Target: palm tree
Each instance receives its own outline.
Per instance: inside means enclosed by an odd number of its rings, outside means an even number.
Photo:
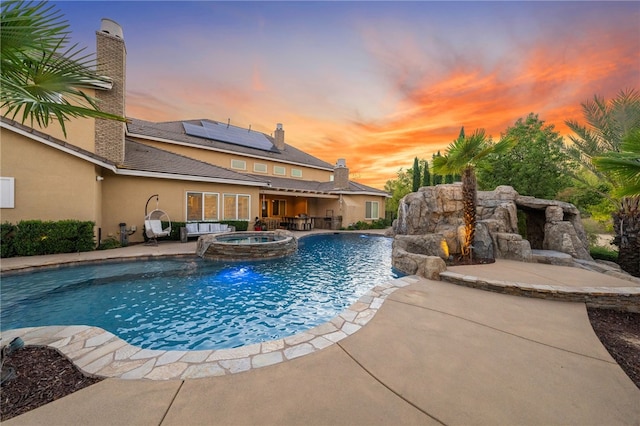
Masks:
[[[506,138],[494,145],[486,137],[483,129],[478,129],[471,136],[466,137],[462,128],[458,138],[449,145],[444,156],[433,157],[433,171],[441,175],[462,173],[463,217],[465,227],[464,238],[462,245],[462,256],[469,260],[473,260],[472,245],[475,237],[476,223],[477,185],[475,173],[475,165],[492,152],[503,152],[512,145]]]
[[[593,175],[602,180],[606,181],[615,187],[617,182],[612,176],[598,169],[591,160],[608,152],[619,152],[625,136],[635,129],[640,129],[640,92],[634,89],[628,89],[620,92],[615,99],[608,101],[596,95],[592,99],[581,104],[586,125],[581,124],[574,120],[569,120],[564,123],[576,134],[568,136],[572,143],[568,149],[568,154]]]
[[[98,84],[109,84],[109,79],[98,75],[94,70],[95,62],[92,55],[85,55],[77,44],[68,48],[69,25],[60,12],[56,10],[46,2],[35,3],[20,1],[4,1],[1,6],[0,25],[1,54],[0,73],[0,107],[4,110],[3,114],[23,123],[29,119],[32,128],[35,121],[40,127],[47,127],[54,116],[57,120],[66,136],[65,121],[77,117],[90,117],[126,121],[123,117],[99,111],[96,99],[81,90],[92,89]]]
[[[595,95],[593,100],[582,104],[586,126],[573,121],[565,122],[577,135],[569,137],[574,142],[568,153],[582,164],[583,170],[587,170],[595,182],[607,182],[613,189],[612,195],[605,194],[618,208],[612,213],[615,235],[614,242],[619,248],[618,263],[624,270],[633,275],[640,276],[638,234],[640,223],[637,194],[638,180],[637,168],[640,125],[640,92],[634,89],[620,91],[617,97],[607,102],[602,98]],[[588,184],[588,180],[582,180]]]
[[[615,178],[620,184],[615,194],[623,197],[618,206],[618,210],[613,213],[615,237],[614,242],[619,248],[619,263],[622,268],[632,275],[640,277],[640,128],[629,133],[620,147],[620,152],[609,152],[602,156],[593,158],[593,162],[599,170]]]

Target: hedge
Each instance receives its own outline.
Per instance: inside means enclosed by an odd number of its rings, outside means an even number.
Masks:
[[[14,225],[7,222],[2,224],[1,235],[1,257],[24,256],[91,251],[95,248],[94,235],[94,229],[95,223],[91,221],[68,220],[54,221],[26,220]]]

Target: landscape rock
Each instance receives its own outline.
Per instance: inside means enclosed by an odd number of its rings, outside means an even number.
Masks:
[[[533,261],[532,250],[551,250],[567,254],[576,259],[591,261],[588,240],[581,221],[579,210],[572,204],[554,200],[546,200],[528,196],[521,196],[511,186],[498,186],[492,191],[477,191],[477,227],[473,248],[475,256],[487,259],[500,258],[527,261]],[[460,254],[464,235],[462,188],[460,183],[421,187],[417,192],[408,194],[400,202],[398,216],[388,234],[403,242],[397,244],[397,249],[409,253],[431,256],[443,257],[440,241],[444,239],[451,255]],[[518,228],[518,213],[525,217],[523,231]],[[413,257],[411,262],[405,259],[403,263],[420,262]],[[394,257],[396,257],[396,245],[394,245]],[[524,231],[525,239],[519,233]],[[406,240],[407,236],[417,237]],[[420,267],[417,263],[415,269]]]

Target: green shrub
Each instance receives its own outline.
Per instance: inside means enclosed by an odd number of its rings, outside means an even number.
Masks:
[[[610,250],[604,247],[596,246],[590,248],[590,252],[592,259],[596,259],[609,261],[617,263],[618,259],[618,251]]]
[[[391,225],[390,221],[384,218],[380,218],[380,219],[372,221],[371,223],[364,221],[359,221],[354,224],[352,224],[345,228],[341,228],[341,230],[357,230],[380,229],[385,229]]]
[[[119,248],[122,246],[119,240],[116,239],[112,237],[102,240],[98,248],[98,250],[105,250]]]
[[[80,252],[93,250],[95,244],[93,234],[94,222],[73,220],[51,221],[29,220],[19,222],[16,226],[13,241],[16,256],[27,256],[49,254]]]
[[[248,229],[249,223],[248,221],[236,220],[224,220],[219,222],[222,224],[226,224],[230,226],[234,226],[236,231],[247,231]]]
[[[8,222],[0,224],[0,257],[5,258],[15,256],[14,237],[15,237],[16,227],[12,224]]]
[[[380,219],[373,221],[370,225],[371,229],[385,229],[390,226],[391,226],[391,221],[385,218],[380,218]]]
[[[524,238],[522,239],[527,239],[527,218],[526,213],[521,210],[517,210],[517,219],[518,233]]]

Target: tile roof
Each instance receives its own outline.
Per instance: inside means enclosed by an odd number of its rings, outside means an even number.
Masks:
[[[271,184],[271,189],[276,190],[289,190],[300,191],[317,192],[329,194],[346,193],[364,193],[377,194],[381,196],[388,196],[387,192],[351,181],[349,183],[349,188],[345,189],[338,189],[334,188],[335,182],[324,182],[275,177],[270,176],[263,178]]]
[[[239,181],[243,182],[264,183],[264,179],[258,176],[252,176],[239,173],[190,158],[152,147],[130,140],[125,140],[125,160],[123,164],[119,165],[101,156],[64,141],[5,117],[1,117],[0,121],[8,125],[42,140],[83,157],[89,158],[112,168],[117,174],[119,170],[128,170],[145,172],[162,173],[175,175],[176,179],[187,177],[198,177]]]
[[[265,182],[259,177],[238,173],[227,169],[157,148],[146,145],[142,143],[126,139],[125,144],[125,159],[124,164],[119,168],[151,172],[202,177],[249,182]]]
[[[125,139],[125,160],[123,164],[117,165],[103,157],[5,117],[1,117],[1,121],[13,127],[83,156],[88,157],[115,168],[116,170],[126,170],[173,175],[178,179],[186,177],[197,177],[238,181],[261,186],[260,183],[270,184],[272,190],[312,192],[328,194],[346,193],[344,192],[377,194],[384,196],[389,195],[384,191],[351,181],[347,189],[338,190],[334,188],[334,182],[324,182],[269,176],[263,176],[240,173],[191,158],[153,147],[129,139]],[[166,138],[167,132],[160,132],[165,136],[155,136]],[[181,129],[181,122],[174,122]],[[328,168],[333,169],[329,164],[323,162]]]
[[[286,143],[285,148],[282,152],[276,149],[269,151],[199,137],[187,135],[184,129],[183,122],[199,126],[204,122],[216,123],[215,121],[203,119],[162,122],[156,123],[133,118],[129,118],[127,126],[129,136],[149,137],[190,144],[227,152],[229,151],[272,160],[309,166],[333,171],[333,165],[308,154]],[[268,139],[273,142],[273,137],[265,134]]]

